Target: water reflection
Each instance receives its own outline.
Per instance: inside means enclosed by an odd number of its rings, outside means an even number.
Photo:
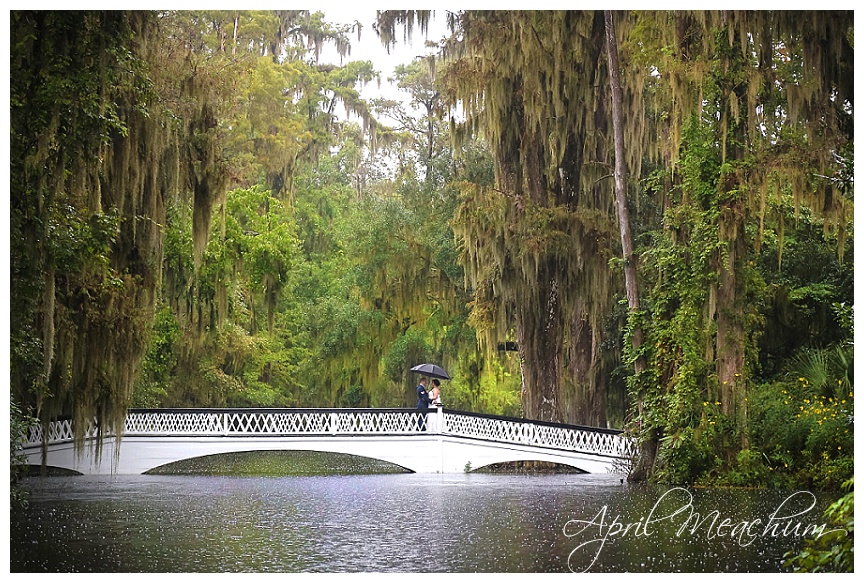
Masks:
[[[786,537],[761,537],[746,548],[727,536],[709,537],[704,530],[676,537],[671,522],[654,524],[652,536],[638,536],[634,528],[624,536],[608,537],[599,553],[589,546],[576,550],[585,539],[564,531],[570,521],[594,522],[603,509],[607,522],[618,516],[621,523],[635,523],[648,514],[667,489],[621,484],[616,476],[566,474],[541,476],[384,474],[370,475],[258,477],[196,476],[65,477],[27,480],[32,493],[29,512],[13,512],[11,519],[11,571],[60,572],[566,572],[590,567],[591,572],[780,572],[783,553],[790,548],[799,548],[803,540]],[[739,521],[768,516],[789,493],[693,490],[693,507],[700,511],[715,511]],[[828,496],[803,518],[819,523]],[[598,537],[596,524],[582,535]]]

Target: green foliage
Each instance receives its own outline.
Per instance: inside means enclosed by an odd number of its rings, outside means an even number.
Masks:
[[[790,567],[796,572],[819,573],[850,573],[854,571],[854,481],[851,477],[841,485],[849,492],[830,505],[823,515],[827,520],[825,534],[809,541],[806,547],[798,553],[788,552],[785,556],[784,567]]]
[[[19,481],[27,472],[28,461],[22,449],[30,429],[38,424],[38,420],[23,413],[20,406],[12,399],[10,406],[10,487],[10,500],[13,507],[17,505],[22,506],[27,506],[26,491],[21,488]]]
[[[777,212],[787,224],[796,224],[797,228],[783,228],[782,242],[778,236],[779,225],[774,231],[766,229],[762,247],[756,262],[767,286],[764,302],[765,323],[764,332],[758,340],[760,373],[764,379],[781,375],[790,357],[803,349],[819,350],[827,346],[848,341],[852,338],[851,325],[854,279],[854,254],[850,240],[845,243],[842,262],[839,257],[836,240],[825,236],[823,223],[804,210],[795,218],[791,202],[786,198]]]
[[[846,331],[850,337],[854,336],[854,310],[852,306],[842,302],[831,304],[837,316],[838,322],[842,330]]]
[[[172,377],[176,371],[178,343],[181,332],[179,323],[169,305],[164,305],[157,311],[147,351],[142,366],[141,377],[136,384],[133,396],[132,407],[143,408],[153,408],[158,406],[162,398],[167,396]]]
[[[643,356],[647,359],[646,371],[638,378],[630,377],[632,399],[643,401],[642,413],[633,420],[644,436],[660,431],[661,437],[654,479],[678,483],[691,483],[700,476],[716,474],[727,462],[720,455],[734,442],[735,422],[720,412],[718,381],[711,346],[716,335],[716,323],[710,305],[717,300],[718,266],[726,252],[726,245],[721,241],[717,224],[720,213],[717,200],[718,152],[713,146],[710,128],[695,121],[685,128],[681,165],[676,172],[677,180],[669,191],[670,202],[661,218],[662,227],[644,232],[640,245],[644,278],[648,284],[644,300],[650,316],[641,322],[645,335]],[[672,175],[655,172],[651,182],[655,188],[667,189]]]
[[[766,403],[753,393],[758,380],[780,378],[789,359],[802,347],[821,349],[842,338],[831,320],[831,303],[851,302],[851,264],[844,264],[850,209],[837,191],[848,192],[846,152],[851,144],[851,109],[835,113],[836,95],[847,91],[846,79],[816,63],[841,62],[851,47],[842,40],[817,57],[799,44],[800,28],[811,22],[786,20],[782,13],[735,12],[731,19],[707,12],[635,13],[627,50],[649,75],[646,84],[646,111],[665,137],[660,154],[643,184],[655,194],[641,212],[641,276],[646,314],[641,323],[647,337],[640,354],[628,355],[628,362],[646,358],[646,373],[629,378],[633,411],[632,429],[646,442],[659,439],[655,476],[680,481],[722,481],[738,485],[771,482],[778,463],[761,445],[779,425],[794,426],[786,411],[769,407],[771,422],[754,421],[753,416]],[[798,426],[792,431],[808,454],[807,468],[793,480],[827,479],[814,458],[826,455],[835,462],[837,444],[819,437],[824,430],[817,422],[815,427]],[[813,20],[848,32],[849,13],[822,13]],[[819,128],[827,113],[837,123],[828,133]],[[719,418],[699,409],[700,401],[719,408]],[[805,93],[797,91],[805,76],[812,80]],[[784,37],[782,57],[774,49],[779,38]]]
[[[751,412],[750,422],[751,448],[760,453],[764,472],[747,485],[783,487],[816,487],[822,489],[836,489],[852,475],[854,464],[853,390],[843,380],[835,378],[832,386],[827,386],[820,390],[814,388],[804,376],[799,376],[793,380],[770,383],[757,387],[750,398]]]
[[[294,215],[265,188],[255,187],[230,191],[223,207],[214,212],[213,229],[200,266],[196,269],[190,264],[191,230],[189,209],[176,207],[169,213],[165,252],[167,295],[173,302],[158,314],[150,351],[144,364],[144,382],[139,385],[139,400],[177,406],[181,405],[212,406],[230,404],[240,406],[283,406],[293,402],[296,386],[290,380],[305,352],[282,322],[292,323],[293,315],[282,310],[286,289],[291,289],[296,278],[292,277],[299,252]]]
[[[717,403],[707,403],[703,404],[706,410],[700,423],[694,426],[677,428],[674,433],[667,432],[660,440],[660,447],[655,464],[653,479],[661,483],[678,484],[690,484],[700,480],[705,481],[721,472],[726,470],[726,461],[725,456],[730,449],[730,442],[734,442],[734,426],[729,419],[717,412]]]
[[[197,269],[191,263],[191,208],[169,207],[165,249],[166,287],[179,329],[157,325],[145,365],[147,382],[139,384],[138,401],[173,406],[414,406],[416,376],[407,372],[412,365],[427,361],[441,362],[455,377],[444,388],[446,406],[512,414],[520,413],[518,365],[489,363],[476,351],[476,338],[466,319],[462,272],[449,222],[455,207],[456,190],[445,188],[437,192],[427,183],[403,176],[395,194],[371,194],[355,198],[345,179],[346,154],[339,152],[297,175],[292,200],[283,200],[261,185],[229,191],[223,206],[214,209],[209,240]],[[154,383],[168,367],[158,355],[170,346],[177,357],[167,383]],[[472,173],[483,158],[476,152],[461,168]]]
[[[59,415],[72,415],[79,445],[85,428],[96,418],[101,433],[117,429],[130,402],[137,367],[145,351],[160,270],[162,192],[172,191],[177,172],[154,176],[150,171],[156,159],[173,169],[183,166],[174,157],[177,135],[170,135],[158,103],[152,66],[155,14],[147,12],[95,11],[16,11],[12,16],[10,44],[12,48],[11,123],[11,343],[22,347],[11,352],[12,393],[24,409],[45,421]]]
[[[772,472],[773,468],[768,464],[764,454],[752,449],[742,449],[737,455],[733,466],[714,482],[716,483],[735,487],[755,487],[773,486],[782,487]]]

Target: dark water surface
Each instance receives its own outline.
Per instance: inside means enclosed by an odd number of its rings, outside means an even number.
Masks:
[[[11,572],[466,572],[781,572],[783,553],[803,545],[805,528],[823,524],[822,511],[831,501],[829,495],[785,492],[669,489],[621,484],[618,476],[565,474],[536,476],[475,474],[451,475],[392,474],[271,477],[178,476],[163,475],[29,478],[24,483],[31,493],[29,510],[11,512]]]

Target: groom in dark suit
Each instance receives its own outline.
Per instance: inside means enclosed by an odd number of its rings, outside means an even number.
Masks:
[[[428,409],[431,405],[432,401],[426,389],[427,379],[424,377],[420,379],[417,389],[418,398],[417,407],[418,410]],[[426,429],[423,416],[418,416],[418,430],[422,431]]]
[[[418,398],[417,409],[424,409],[428,408],[432,402],[432,400],[428,393],[426,388],[427,380],[425,377],[420,379],[417,389]]]

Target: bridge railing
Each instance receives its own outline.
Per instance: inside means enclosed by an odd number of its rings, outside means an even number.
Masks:
[[[632,457],[635,453],[635,443],[618,430],[577,426],[457,411],[444,410],[444,432],[450,435],[552,448],[590,453],[622,458]]]
[[[151,409],[138,409],[129,411],[125,421],[123,435],[128,436],[280,436],[307,435],[369,434],[386,435],[412,434],[434,430],[436,424],[430,423],[428,410],[397,409]],[[48,424],[47,433],[40,424],[31,428],[25,441],[25,448],[40,445],[47,434],[47,443],[69,442],[75,438],[71,419],[61,419]],[[87,431],[86,437],[95,436],[93,429]]]
[[[427,410],[399,409],[139,409],[128,412],[124,428],[124,436],[252,436],[401,435],[422,432],[575,451],[624,458],[632,456],[635,450],[634,442],[622,435],[620,431],[576,426],[472,413],[439,408]],[[47,442],[52,443],[73,440],[73,428],[70,419],[49,423]],[[36,427],[30,432],[26,446],[42,444],[43,427]]]
[[[56,443],[60,442],[73,441],[75,436],[73,428],[73,423],[71,419],[61,419],[49,423],[46,428],[39,424],[31,426],[28,433],[27,438],[24,442],[25,447],[37,445],[41,445],[44,435],[47,443]],[[84,438],[87,439],[97,436],[96,426],[92,424],[85,432]]]
[[[362,434],[379,434],[386,435],[414,433],[427,430],[427,414],[423,411],[404,409],[249,409],[235,410],[132,410],[127,417],[124,435],[309,435]]]

